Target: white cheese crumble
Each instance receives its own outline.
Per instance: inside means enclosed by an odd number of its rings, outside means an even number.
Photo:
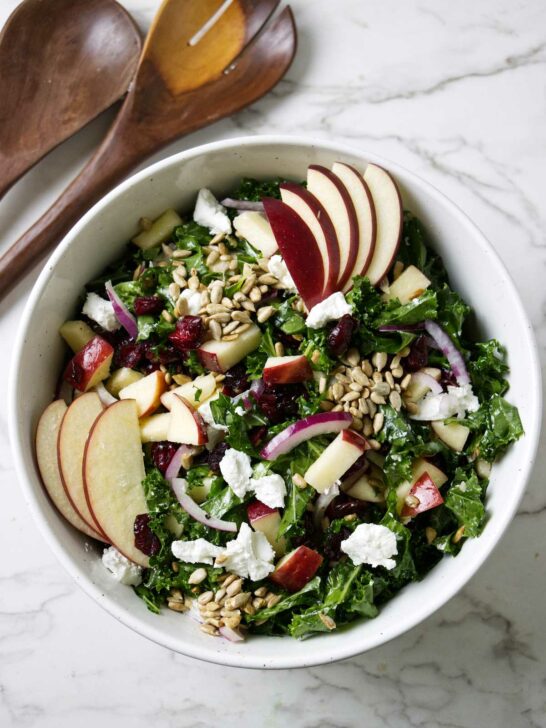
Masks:
[[[120,324],[115,315],[112,303],[102,298],[94,293],[89,293],[82,309],[82,313],[94,321],[107,331],[111,332],[120,328]]]
[[[245,496],[249,489],[252,470],[250,457],[246,454],[230,447],[225,453],[219,465],[222,476],[228,485],[237,496],[241,498]]]
[[[396,535],[388,528],[381,525],[364,523],[357,526],[355,530],[346,540],[342,541],[340,547],[343,552],[347,554],[355,565],[368,564],[373,567],[382,566],[389,570],[395,567],[396,563],[392,556],[397,554]]]
[[[187,563],[203,563],[212,565],[214,559],[218,557],[222,552],[222,548],[213,544],[202,538],[194,540],[186,541],[181,540],[172,542],[171,551],[176,558]]]
[[[268,267],[269,273],[277,278],[281,287],[288,290],[297,291],[294,281],[283,258],[279,255],[273,255],[268,262]]]
[[[141,582],[141,578],[142,571],[141,567],[135,564],[129,560],[112,546],[104,550],[102,557],[102,563],[111,574],[115,580],[125,585],[138,586]]]
[[[214,235],[220,233],[224,233],[228,234],[232,232],[231,221],[226,213],[226,209],[218,201],[210,190],[202,188],[198,194],[193,216],[194,221],[200,225],[209,228],[210,233]]]
[[[274,570],[273,562],[274,552],[265,535],[260,532],[255,532],[243,521],[236,539],[229,541],[223,551],[221,564],[215,564],[244,578],[249,578],[256,582],[263,579]]]
[[[187,301],[187,313],[192,316],[197,316],[202,306],[202,294],[200,291],[196,291],[186,288],[181,292],[180,297]]]
[[[419,410],[417,413],[410,415],[411,419],[429,421],[442,420],[456,416],[460,418],[464,417],[466,412],[475,412],[479,407],[479,403],[478,398],[474,395],[471,384],[467,384],[460,386],[447,386],[447,392],[439,394],[428,393],[419,404]]]
[[[319,329],[325,326],[325,324],[332,320],[338,320],[343,316],[352,312],[352,308],[347,302],[343,293],[338,291],[332,294],[328,297],[314,306],[310,311],[306,320],[306,325],[310,328],[315,329]]]
[[[257,479],[251,478],[250,483],[250,487],[254,492],[258,500],[271,508],[283,508],[287,491],[284,479],[279,474],[271,474]]]
[[[240,417],[241,417],[245,416],[246,412],[246,411],[241,405],[235,407],[234,412]]]

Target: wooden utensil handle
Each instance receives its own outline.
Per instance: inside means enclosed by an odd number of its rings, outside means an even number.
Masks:
[[[76,179],[68,186],[56,201],[34,225],[26,231],[0,259],[0,300],[4,297],[36,261],[52,247],[56,245],[87,210],[120,181],[144,158],[153,152],[155,147],[151,139],[136,140],[134,135],[127,135],[127,143],[122,143],[124,122],[123,109],[104,141]]]

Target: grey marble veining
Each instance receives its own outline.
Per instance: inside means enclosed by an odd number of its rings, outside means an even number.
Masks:
[[[49,728],[119,726],[167,728],[225,726],[277,728],[290,725],[313,728],[370,726],[374,728],[476,728],[537,728],[546,726],[546,492],[542,475],[546,466],[544,447],[517,517],[490,560],[457,597],[424,623],[392,643],[343,663],[299,671],[266,672],[229,669],[194,661],[151,644],[115,622],[82,593],[60,567],[37,532],[21,496],[11,463],[4,409],[0,413],[0,483],[3,495],[0,529],[0,726]],[[203,142],[248,133],[293,132],[343,140],[399,161],[433,183],[468,212],[493,243],[514,277],[543,349],[546,344],[544,273],[546,261],[544,174],[546,167],[546,6],[542,0],[410,0],[404,4],[394,0],[292,0],[300,31],[300,52],[287,78],[268,96],[246,111],[170,146],[164,155]],[[7,246],[55,197],[97,144],[112,117],[110,112],[55,151],[14,188],[0,204],[0,246]],[[0,332],[4,352],[10,349],[34,270],[0,306]],[[126,0],[125,4],[144,29],[159,4],[158,0]],[[6,402],[8,361],[0,359],[0,401]],[[18,1],[6,0],[0,4],[0,25]]]

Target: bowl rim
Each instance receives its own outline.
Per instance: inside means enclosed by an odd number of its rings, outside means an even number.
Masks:
[[[9,392],[8,426],[16,472],[27,504],[41,533],[57,558],[74,580],[91,598],[120,622],[159,645],[197,659],[233,667],[283,669],[315,666],[350,658],[384,644],[415,627],[448,602],[476,573],[498,544],[510,523],[521,501],[535,461],[541,430],[542,402],[542,384],[538,350],[533,330],[514,283],[499,255],[477,226],[460,207],[430,183],[402,165],[353,145],[324,139],[280,134],[235,137],[205,144],[167,156],[130,176],[99,200],[66,234],[44,266],[28,298],[19,325],[12,357]],[[420,610],[387,630],[372,632],[363,642],[348,638],[334,649],[328,649],[328,639],[317,644],[312,657],[282,656],[265,657],[257,655],[215,650],[213,644],[196,647],[180,644],[176,637],[166,640],[163,632],[142,622],[138,616],[119,606],[92,581],[84,569],[80,568],[47,525],[31,484],[30,465],[19,440],[17,418],[18,362],[22,354],[27,331],[36,304],[48,284],[59,259],[78,236],[81,229],[105,207],[127,190],[170,166],[181,164],[194,157],[234,147],[246,148],[278,145],[325,149],[366,159],[385,166],[396,175],[400,172],[442,205],[450,207],[462,226],[488,253],[497,273],[503,275],[511,297],[517,309],[516,314],[525,325],[524,336],[530,363],[529,384],[535,394],[525,436],[528,442],[528,457],[517,474],[519,492],[511,507],[497,516],[495,538],[483,548],[465,570],[461,570]]]

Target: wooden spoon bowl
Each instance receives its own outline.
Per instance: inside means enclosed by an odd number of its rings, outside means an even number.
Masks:
[[[137,68],[141,47],[140,33],[128,13],[115,0],[24,0],[10,16],[0,35],[0,198],[18,178],[46,154],[81,128],[125,94]]]

